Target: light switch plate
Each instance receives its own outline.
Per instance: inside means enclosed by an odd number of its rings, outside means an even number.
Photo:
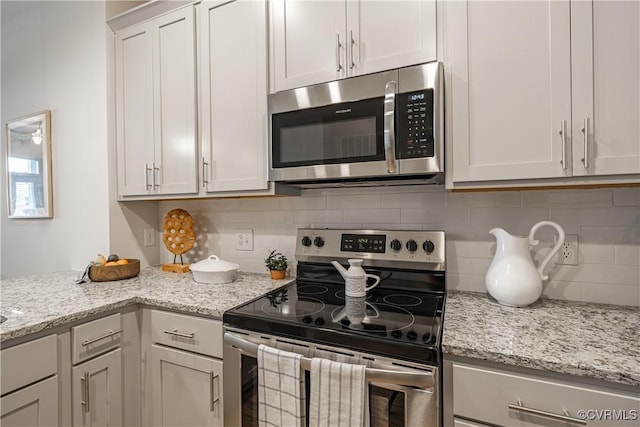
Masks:
[[[243,251],[253,251],[254,247],[253,240],[253,229],[239,229],[235,231],[234,235],[235,245],[235,249]]]
[[[147,247],[155,246],[156,242],[156,238],[155,231],[153,228],[145,228],[144,231],[144,246]]]

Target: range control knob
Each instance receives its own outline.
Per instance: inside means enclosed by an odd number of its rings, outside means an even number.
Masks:
[[[434,251],[435,247],[434,243],[432,241],[428,240],[426,240],[423,244],[423,248],[425,252],[430,253],[431,253]]]
[[[402,243],[397,239],[395,239],[390,242],[390,247],[395,251],[399,251],[402,247]]]
[[[406,248],[411,252],[415,252],[417,249],[417,242],[416,244],[415,240],[408,240],[406,244]]]
[[[318,236],[316,237],[315,237],[313,242],[315,246],[319,248],[323,247],[325,243],[323,238],[319,236]]]
[[[312,244],[312,240],[307,236],[304,236],[301,240],[302,245],[306,247],[310,246]]]

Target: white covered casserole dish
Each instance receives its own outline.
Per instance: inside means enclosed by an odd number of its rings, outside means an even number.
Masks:
[[[217,255],[210,255],[209,257],[190,265],[194,280],[201,283],[220,284],[229,283],[235,281],[239,265],[234,263],[222,260]]]

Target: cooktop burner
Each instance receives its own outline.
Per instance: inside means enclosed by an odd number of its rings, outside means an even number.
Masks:
[[[439,364],[442,321],[445,300],[444,237],[443,232],[395,232],[367,231],[360,235],[357,231],[315,230],[299,230],[299,248],[295,251],[298,261],[296,281],[223,313],[224,326],[348,349],[430,364]],[[329,261],[336,259],[346,266],[346,258],[366,259],[363,265],[366,273],[379,277],[381,282],[361,297],[345,296],[345,280]],[[423,250],[408,242],[424,241]],[[316,247],[304,246],[312,242]],[[371,280],[366,286],[376,283]]]

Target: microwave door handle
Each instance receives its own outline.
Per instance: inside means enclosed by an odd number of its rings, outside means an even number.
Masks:
[[[384,124],[384,146],[385,158],[387,166],[387,173],[397,173],[395,150],[395,103],[396,81],[389,81],[386,85],[385,89],[384,108],[384,116],[383,120]]]

